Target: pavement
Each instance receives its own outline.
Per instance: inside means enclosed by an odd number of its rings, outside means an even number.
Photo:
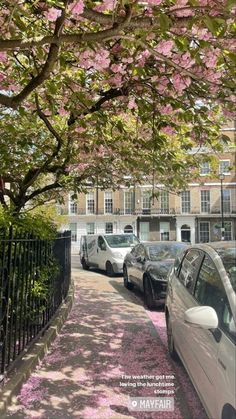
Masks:
[[[73,307],[47,353],[22,387],[17,396],[13,398],[5,417],[17,419],[49,419],[53,418],[74,419],[127,419],[132,418],[149,419],[206,419],[206,415],[182,365],[174,363],[168,355],[164,315],[163,309],[153,312],[145,309],[141,294],[124,289],[122,277],[109,278],[101,272],[80,270],[78,261],[74,258],[73,275],[75,290]],[[135,411],[135,401],[131,404],[132,399],[138,397],[173,397],[174,411],[149,411],[147,404],[144,411]]]

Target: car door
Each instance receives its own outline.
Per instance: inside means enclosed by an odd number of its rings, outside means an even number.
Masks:
[[[187,309],[197,305],[193,297],[192,293],[197,274],[200,268],[203,257],[203,253],[197,249],[192,249],[187,251],[183,259],[179,270],[175,276],[175,280],[171,281],[171,310],[172,328],[175,345],[186,367],[192,362],[192,351],[191,338],[189,335],[189,327],[184,320],[184,314]]]
[[[189,326],[189,335],[191,344],[192,356],[194,360],[189,366],[194,382],[200,393],[210,417],[215,418],[220,417],[217,407],[217,395],[221,392],[225,393],[225,388],[222,386],[223,382],[218,382],[218,369],[224,368],[224,361],[218,361],[218,356],[220,348],[220,343],[222,339],[222,333],[220,329],[222,313],[227,302],[227,296],[218,271],[213,261],[209,255],[206,253],[198,276],[193,294],[197,304],[206,306],[210,306],[214,308],[218,316],[219,328],[215,330],[211,330]]]
[[[142,279],[144,269],[145,261],[145,250],[143,245],[141,244],[139,244],[136,249],[136,251],[134,257],[132,261],[132,269],[131,267],[132,275],[132,280],[138,287],[142,289],[142,282],[141,277]]]
[[[226,298],[224,308],[222,312],[222,317],[220,320],[220,328],[222,335],[219,344],[219,348],[217,358],[217,375],[215,381],[217,410],[218,412],[218,416],[221,417],[221,412],[225,411],[223,418],[225,419],[229,417],[228,406],[232,406],[236,410],[236,324],[233,317],[231,309]]]
[[[103,237],[102,236],[98,236],[97,241],[97,252],[95,257],[96,259],[97,266],[101,269],[105,270],[106,266],[107,254],[107,245]]]

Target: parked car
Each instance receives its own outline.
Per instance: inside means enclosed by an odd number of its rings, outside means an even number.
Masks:
[[[139,243],[139,239],[133,234],[127,234],[123,233],[125,234],[87,235],[81,237],[80,246],[80,258],[83,269],[87,270],[89,267],[93,267],[101,269],[106,271],[108,276],[113,276],[117,273],[122,273],[123,263],[125,256],[135,244]]]
[[[153,309],[156,305],[164,304],[166,295],[167,279],[167,274],[174,262],[176,255],[181,249],[186,247],[185,243],[169,241],[159,242],[154,241],[152,242],[146,242],[138,244],[133,248],[131,252],[127,254],[124,260],[123,270],[124,282],[124,286],[131,291],[135,285],[144,293],[145,302],[148,308]]]
[[[236,390],[235,386],[236,368],[236,242],[226,242],[223,241],[205,244],[199,244],[191,246],[184,252],[182,256],[177,258],[173,267],[168,276],[168,285],[165,312],[167,328],[169,354],[175,359],[179,356],[185,367],[195,387],[204,406],[209,418],[226,419],[236,419]]]

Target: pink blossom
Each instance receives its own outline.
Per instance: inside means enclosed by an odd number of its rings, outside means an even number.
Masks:
[[[184,77],[179,74],[180,73],[176,73],[173,75],[173,79],[172,82],[176,91],[180,94],[182,94],[185,89],[191,84],[191,79],[188,77]]]
[[[114,9],[116,6],[117,0],[103,0],[102,4],[96,7],[95,8],[96,11],[102,12],[106,10],[114,10]]]
[[[55,8],[51,8],[47,11],[49,12],[45,12],[45,15],[48,20],[52,22],[56,20],[61,14],[61,10],[59,10]]]
[[[187,6],[188,0],[177,0],[174,6],[170,7],[170,11],[171,10],[175,12],[174,14],[179,17],[187,17],[194,16],[194,12],[188,4]]]
[[[160,113],[166,115],[171,114],[173,113],[173,109],[171,105],[169,104],[165,105],[167,106],[163,106],[159,108]]]
[[[83,13],[84,9],[84,1],[82,0],[78,0],[80,1],[75,2],[70,5],[70,9],[73,14],[77,15],[81,15]]]
[[[68,116],[68,111],[66,111],[64,107],[62,107],[58,109],[59,115],[64,116]]]
[[[150,56],[151,54],[149,50],[145,50],[139,55],[138,60],[139,58],[139,65],[142,67],[144,67],[146,61]]]
[[[162,2],[162,0],[147,0],[147,3],[151,6],[157,6],[161,4]]]
[[[111,68],[111,70],[115,73],[125,74],[127,72],[123,69],[125,68],[121,65],[123,64],[112,64],[110,68]]]
[[[113,77],[111,77],[107,80],[109,84],[114,86],[117,87],[121,87],[122,85],[122,76],[119,74],[114,75]]]
[[[174,45],[174,42],[171,40],[167,40],[169,41],[162,40],[164,41],[160,41],[158,45],[155,47],[155,51],[162,54],[166,56],[170,56],[171,55],[171,51]]]
[[[189,52],[186,52],[186,53],[179,55],[176,56],[173,60],[173,61],[181,66],[186,69],[190,68],[191,67],[195,64],[195,60],[193,59],[192,58]]]
[[[8,60],[6,52],[0,52],[0,63],[3,62],[1,63],[6,62],[8,61]]]
[[[134,98],[132,98],[129,100],[128,107],[129,109],[133,109],[137,108],[137,105]]]
[[[161,127],[160,132],[171,136],[172,135],[174,134],[174,131],[172,127],[171,126],[167,126],[162,128]]]
[[[217,48],[213,49],[207,49],[203,50],[204,58],[203,56],[203,61],[205,64],[207,68],[214,68],[216,65],[220,52],[221,51]]]
[[[86,129],[85,128],[80,126],[81,127],[76,127],[75,130],[77,133],[82,133],[86,131]]]
[[[109,67],[110,63],[109,53],[107,50],[103,49],[102,49],[95,55],[94,60],[94,65],[93,65],[95,69],[100,70],[104,69],[108,67]]]

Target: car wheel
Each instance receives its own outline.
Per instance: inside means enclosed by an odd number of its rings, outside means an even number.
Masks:
[[[170,355],[172,359],[176,361],[179,360],[178,354],[177,353],[175,349],[174,340],[172,330],[172,328],[169,315],[168,314],[167,321],[167,336],[168,350]]]
[[[107,261],[106,264],[106,272],[109,277],[113,277],[115,274],[113,267],[110,261]]]
[[[127,273],[127,268],[125,265],[123,268],[124,285],[128,290],[132,290],[134,287],[134,283],[133,285],[130,281],[129,283],[128,271]]]
[[[89,267],[86,262],[85,259],[82,259],[81,261],[82,267],[84,270],[88,270],[89,268]]]
[[[153,297],[152,287],[151,286],[151,282],[149,278],[145,278],[144,281],[144,299],[146,306],[150,309],[152,309],[156,307],[155,301]]]

